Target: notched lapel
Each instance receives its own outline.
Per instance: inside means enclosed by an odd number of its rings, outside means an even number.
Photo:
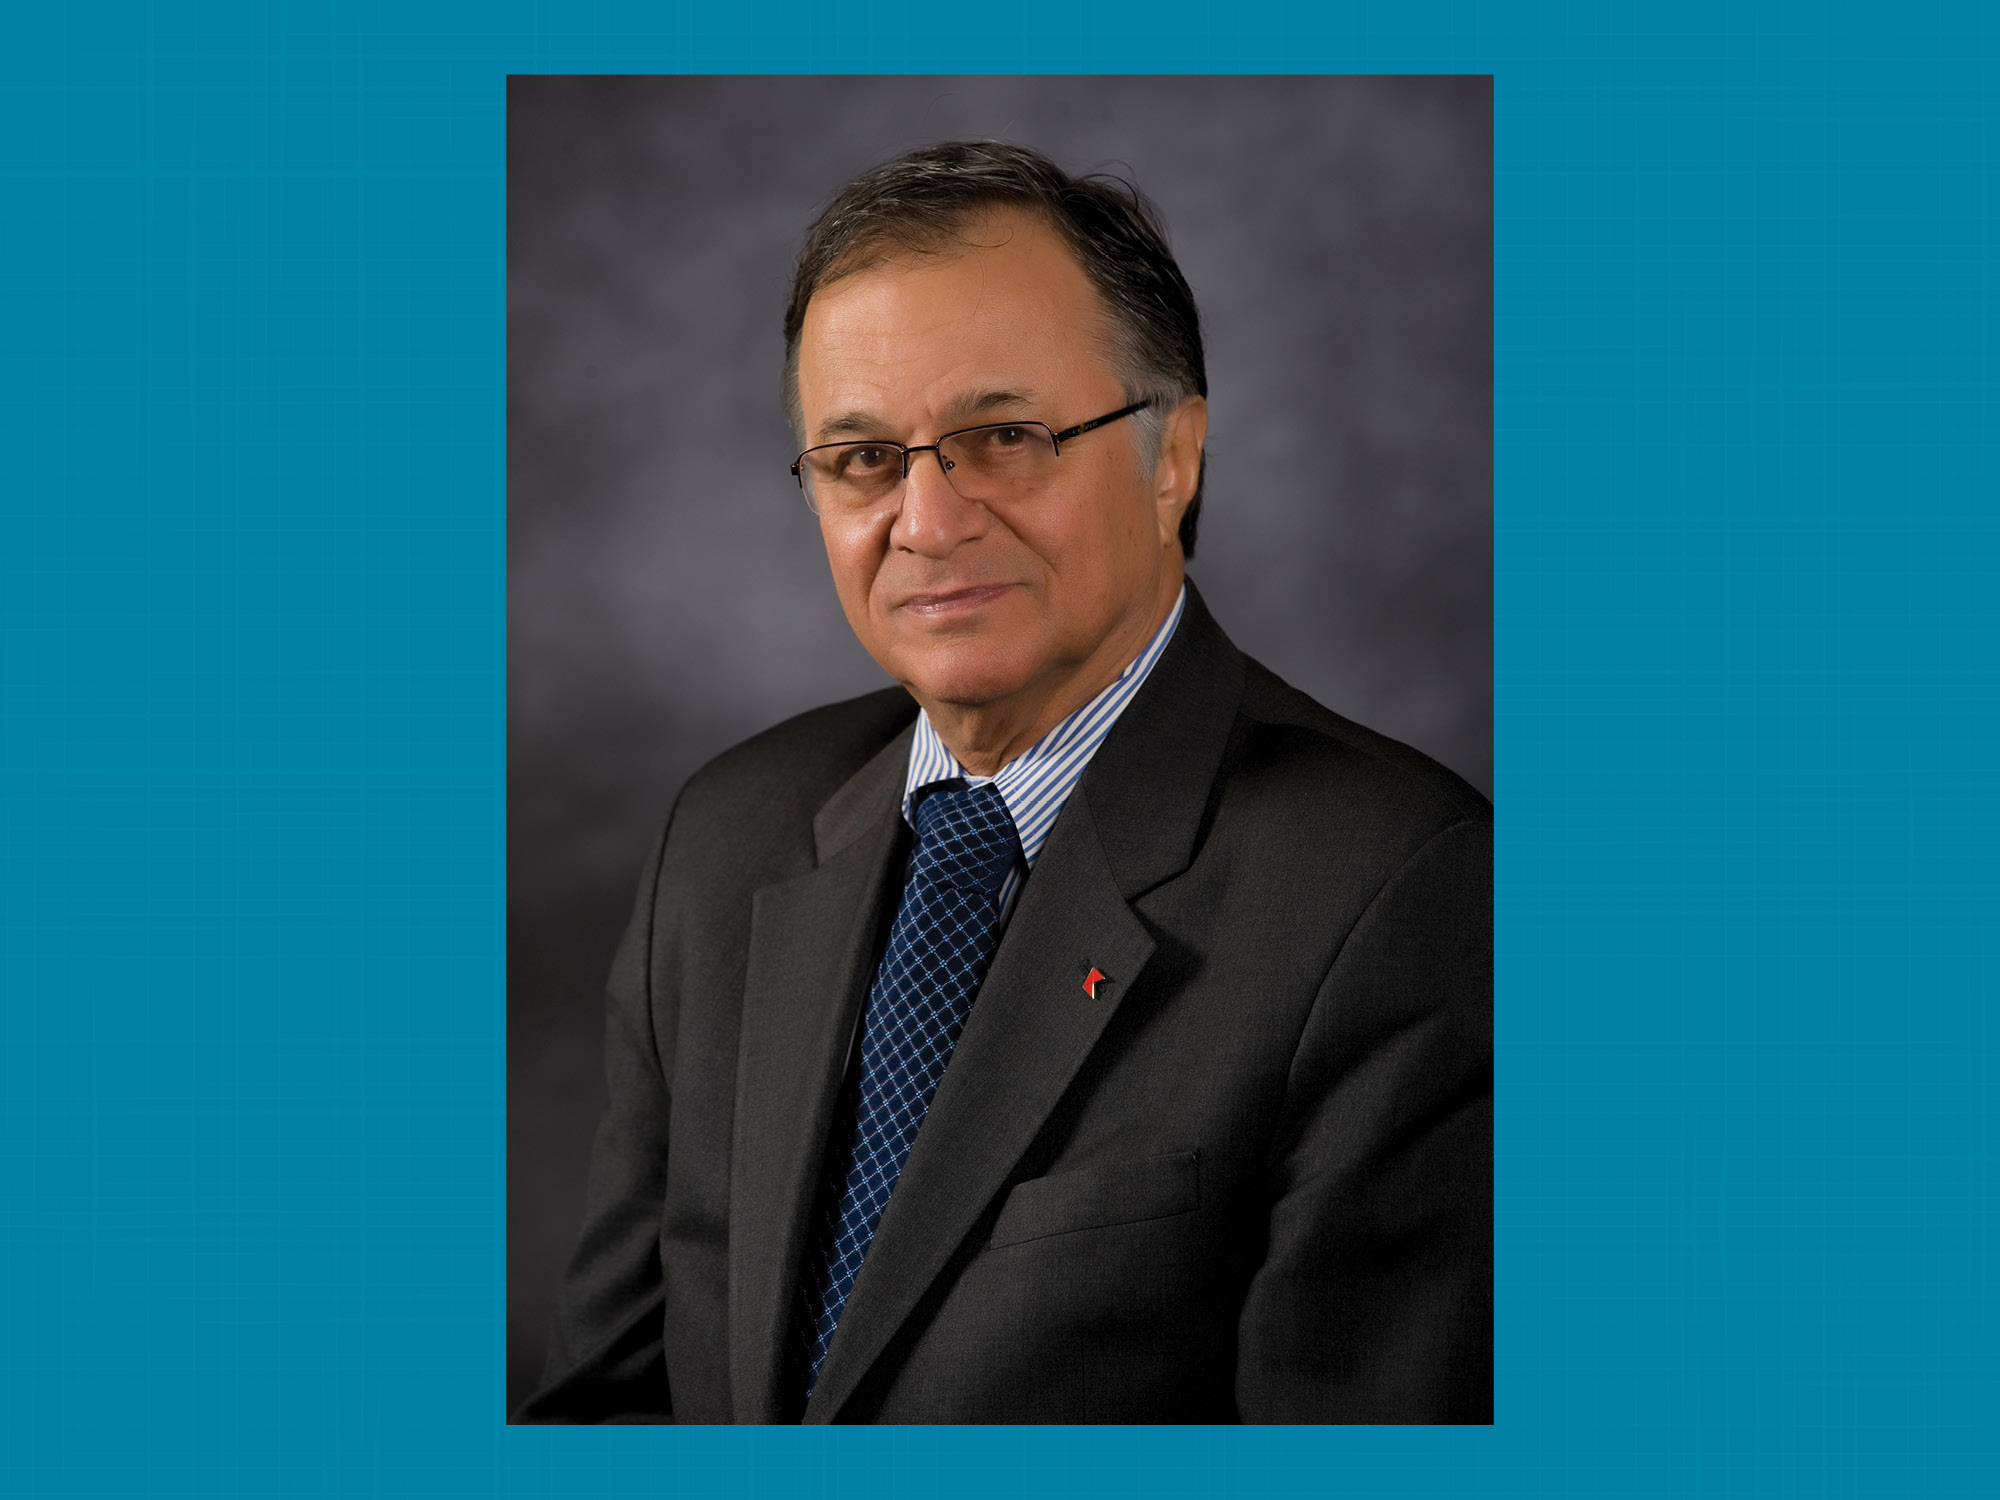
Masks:
[[[806,875],[755,892],[743,1002],[731,1171],[729,1294],[731,1394],[737,1421],[780,1421],[783,1342],[790,1318],[804,1238],[855,1015],[863,1001],[885,902],[894,900],[892,864],[901,846],[900,792],[910,736],[906,730],[873,758],[824,805],[814,825],[819,866]]]
[[[1153,941],[1120,894],[1081,791],[1066,806],[1028,881],[850,1294],[804,1420],[831,1421],[1014,1170],[1153,952]],[[1083,982],[1092,966],[1106,976],[1091,995]]]
[[[1125,898],[1132,899],[1184,871],[1192,860],[1203,811],[1218,772],[1241,697],[1244,678],[1243,660],[1213,619],[1191,580],[1181,625],[1150,676],[1095,755],[1080,785],[1095,814],[1101,847]]]

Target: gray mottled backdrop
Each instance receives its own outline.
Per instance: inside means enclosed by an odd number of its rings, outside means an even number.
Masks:
[[[884,684],[839,613],[813,523],[786,472],[793,446],[779,410],[780,322],[790,260],[819,204],[859,170],[916,145],[965,136],[1031,144],[1073,171],[1110,167],[1158,203],[1205,317],[1212,410],[1207,498],[1194,577],[1236,643],[1327,705],[1426,750],[1491,792],[1491,83],[1483,78],[672,78],[514,79],[509,100],[509,1405],[537,1373],[555,1281],[579,1219],[590,1129],[602,1101],[599,988],[645,847],[682,779],[710,756],[789,714]]]

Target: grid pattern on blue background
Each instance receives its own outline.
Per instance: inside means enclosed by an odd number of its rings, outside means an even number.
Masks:
[[[1985,7],[1916,3],[1867,14],[1722,6],[1029,7],[995,18],[904,6],[275,4],[60,7],[13,19],[0,58],[0,435],[0,1168],[1,1488],[47,1495],[1169,1494],[1940,1495],[1988,1493],[2000,1451],[1987,1393],[1997,1380],[1994,796],[2000,773],[1996,308],[2000,61]],[[1498,77],[1499,1423],[1491,1430],[752,1432],[502,1428],[502,81],[506,71],[846,70],[1489,71]]]

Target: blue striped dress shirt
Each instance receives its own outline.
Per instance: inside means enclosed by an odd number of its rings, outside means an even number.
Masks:
[[[1015,823],[1022,853],[997,895],[1003,921],[1011,913],[1014,900],[1061,810],[1106,735],[1143,684],[1171,638],[1184,609],[1186,590],[1184,585],[1171,611],[1137,657],[1101,693],[1058,723],[1034,745],[991,777],[972,776],[961,768],[935,731],[924,711],[917,718],[902,802],[903,817],[914,828],[912,805],[916,792],[933,782],[960,776],[973,787],[993,782]]]

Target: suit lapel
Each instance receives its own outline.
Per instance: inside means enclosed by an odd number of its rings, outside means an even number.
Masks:
[[[1017,1167],[1153,953],[1153,940],[1129,903],[1188,866],[1243,684],[1241,660],[1190,588],[1188,606],[1174,640],[1097,754],[1042,850],[854,1284],[805,1419],[831,1421]],[[1085,979],[1093,967],[1107,978],[1090,993]]]
[[[906,837],[898,806],[911,738],[905,730],[832,797],[815,820],[816,868],[808,874],[755,892],[743,1004],[732,1158],[729,1266],[730,1375],[733,1408],[738,1421],[780,1421],[783,1342],[789,1325],[805,1233],[855,1018],[865,996],[879,930]]]

